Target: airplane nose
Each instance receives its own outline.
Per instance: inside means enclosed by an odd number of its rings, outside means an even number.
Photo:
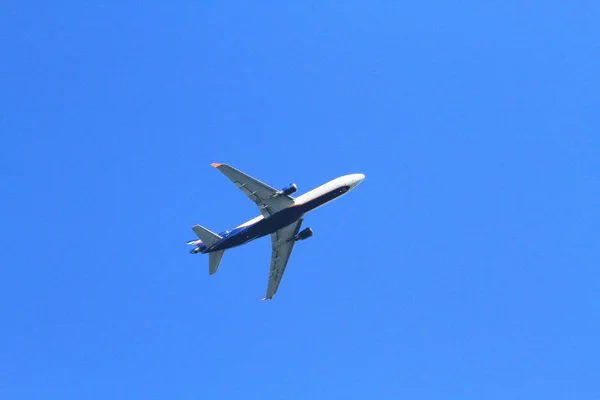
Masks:
[[[351,187],[353,188],[357,186],[365,179],[365,175],[360,173],[356,174],[353,174],[352,177],[352,182]]]

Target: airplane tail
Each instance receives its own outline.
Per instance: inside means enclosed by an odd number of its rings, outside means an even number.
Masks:
[[[199,225],[194,225],[192,229],[203,243],[208,247],[213,245],[221,239],[221,236]]]
[[[213,245],[221,239],[222,237],[207,229],[199,225],[196,225],[192,227],[193,230],[203,243],[205,245],[209,247]],[[209,274],[211,275],[217,272],[219,266],[224,253],[224,249],[219,251],[214,251],[209,253]]]
[[[216,251],[209,253],[209,275],[216,273],[219,267],[222,258],[224,253],[224,250]]]

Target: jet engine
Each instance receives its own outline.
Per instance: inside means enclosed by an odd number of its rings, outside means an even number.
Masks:
[[[297,185],[294,183],[292,183],[286,187],[282,189],[281,194],[286,196],[295,193],[297,190]]]
[[[310,228],[306,228],[296,235],[295,240],[296,241],[304,240],[312,236],[313,236],[313,230]]]

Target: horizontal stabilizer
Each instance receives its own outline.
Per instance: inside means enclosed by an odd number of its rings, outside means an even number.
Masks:
[[[216,273],[219,267],[221,260],[223,256],[224,252],[223,250],[219,251],[216,251],[209,253],[209,275]]]
[[[217,234],[199,225],[196,225],[191,228],[208,248],[218,242],[222,237]]]

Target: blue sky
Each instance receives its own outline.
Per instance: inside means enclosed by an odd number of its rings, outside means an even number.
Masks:
[[[327,2],[109,2],[94,5],[77,2],[8,2],[0,6],[0,93],[1,168],[0,397],[4,399],[367,399],[597,399],[600,395],[600,213],[599,209],[600,9],[599,2],[508,2]],[[218,274],[208,277],[206,256],[190,256],[185,242],[195,237],[190,229],[196,222],[219,232],[254,217],[258,210],[210,163],[227,162],[278,188],[295,181],[302,193],[342,174],[362,172],[368,177],[355,191],[310,215],[304,223],[315,231],[314,237],[297,245],[276,298],[261,303],[267,282],[271,242],[265,238],[226,253]]]

